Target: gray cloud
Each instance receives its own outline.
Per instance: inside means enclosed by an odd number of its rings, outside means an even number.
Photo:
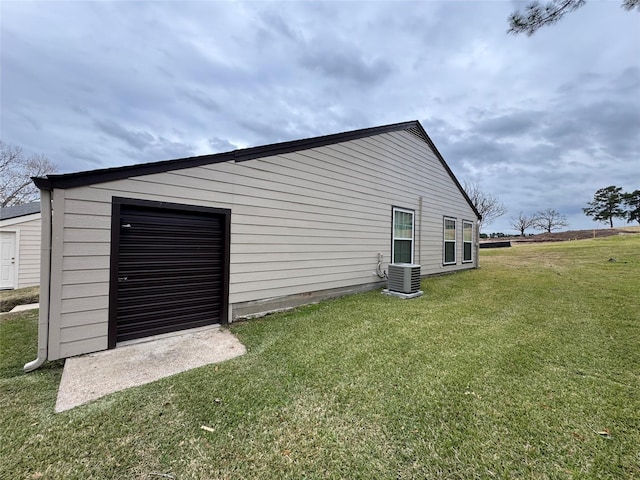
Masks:
[[[220,106],[214,101],[203,91],[199,89],[184,89],[181,93],[190,100],[196,105],[206,110],[216,112],[220,112]]]
[[[123,158],[134,159],[137,161],[153,161],[190,156],[194,154],[194,148],[182,142],[168,139],[161,136],[155,137],[147,131],[135,131],[127,129],[115,123],[108,120],[93,120],[97,129],[115,139],[122,141],[125,145],[119,148]],[[92,158],[92,154],[86,154],[87,158]]]
[[[100,157],[90,150],[82,147],[78,148],[71,146],[63,146],[60,151],[64,156],[65,164],[69,164],[78,165],[77,170],[87,170],[93,168],[99,168],[102,166],[104,159]]]
[[[266,39],[273,40],[274,38],[279,36],[291,41],[297,42],[302,40],[302,35],[288,22],[277,12],[273,10],[266,10],[257,14],[261,21],[260,36],[262,40]]]
[[[300,64],[306,68],[340,81],[346,81],[356,85],[365,86],[378,84],[384,81],[392,73],[393,67],[385,60],[356,51],[351,51],[343,45],[338,45],[328,50],[316,49],[305,52],[300,58]]]
[[[195,149],[190,145],[177,141],[173,141],[162,137],[158,137],[151,143],[147,145],[143,151],[137,149],[123,148],[119,149],[120,154],[116,158],[126,161],[123,163],[140,163],[180,158],[189,157],[195,155]],[[131,162],[131,159],[135,159],[135,162]]]
[[[142,150],[151,146],[155,142],[154,136],[147,132],[134,131],[128,130],[113,122],[108,120],[94,120],[95,127],[107,134],[123,141],[135,149]]]
[[[571,216],[574,227],[593,224],[578,210],[598,188],[612,184],[635,190],[640,152],[640,60],[637,54],[637,17],[608,2],[590,3],[584,9],[530,38],[506,36],[506,18],[513,6],[502,2],[209,2],[2,2],[0,31],[2,43],[1,140],[50,156],[66,172],[215,152],[419,118],[460,180],[476,178],[509,206],[510,214],[549,206]],[[504,218],[489,228],[509,230]]]
[[[615,78],[611,84],[613,91],[624,97],[630,96],[637,101],[640,96],[640,67],[628,67],[622,71],[622,73],[616,78]]]
[[[212,153],[216,153],[227,152],[235,150],[238,148],[237,145],[234,144],[225,139],[215,138],[217,137],[213,137],[208,139],[208,143],[212,150]]]
[[[545,115],[541,112],[533,110],[534,111],[516,111],[479,121],[476,123],[474,130],[495,139],[499,139],[517,137],[523,135],[531,135],[541,128]]]

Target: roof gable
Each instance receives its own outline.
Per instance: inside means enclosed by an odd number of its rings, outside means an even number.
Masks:
[[[34,182],[41,190],[63,189],[113,181],[133,177],[177,170],[230,161],[241,162],[264,157],[290,153],[397,131],[406,131],[416,136],[428,144],[462,194],[476,214],[480,218],[479,214],[453,173],[433,143],[418,120],[362,129],[310,138],[241,149],[224,153],[198,156],[141,164],[73,173],[32,178]]]

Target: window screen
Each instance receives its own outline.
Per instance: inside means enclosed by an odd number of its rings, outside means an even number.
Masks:
[[[444,264],[456,264],[456,220],[451,218],[444,218]]]
[[[393,230],[392,257],[393,263],[413,263],[414,218],[414,212],[411,210],[400,209],[393,207]]]
[[[471,262],[473,249],[472,250],[473,238],[473,224],[470,222],[463,222],[463,262]]]

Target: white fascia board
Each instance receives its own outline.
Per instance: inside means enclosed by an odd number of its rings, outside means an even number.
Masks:
[[[4,220],[0,220],[0,228],[7,227],[34,220],[37,220],[41,218],[41,213],[35,213],[18,217]]]

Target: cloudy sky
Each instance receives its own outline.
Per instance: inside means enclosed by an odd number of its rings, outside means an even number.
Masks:
[[[624,12],[618,0],[588,1],[586,6],[530,37],[507,35],[507,15],[525,4],[511,1],[289,1],[285,2],[179,1],[1,1],[0,6],[1,44],[1,140],[53,159],[63,173],[211,153],[410,120],[419,119],[460,181],[474,181],[499,198],[510,210],[485,231],[510,231],[509,217],[551,207],[568,216],[571,229],[601,227],[580,212],[598,188],[614,184],[630,191],[640,188],[640,12]]]

